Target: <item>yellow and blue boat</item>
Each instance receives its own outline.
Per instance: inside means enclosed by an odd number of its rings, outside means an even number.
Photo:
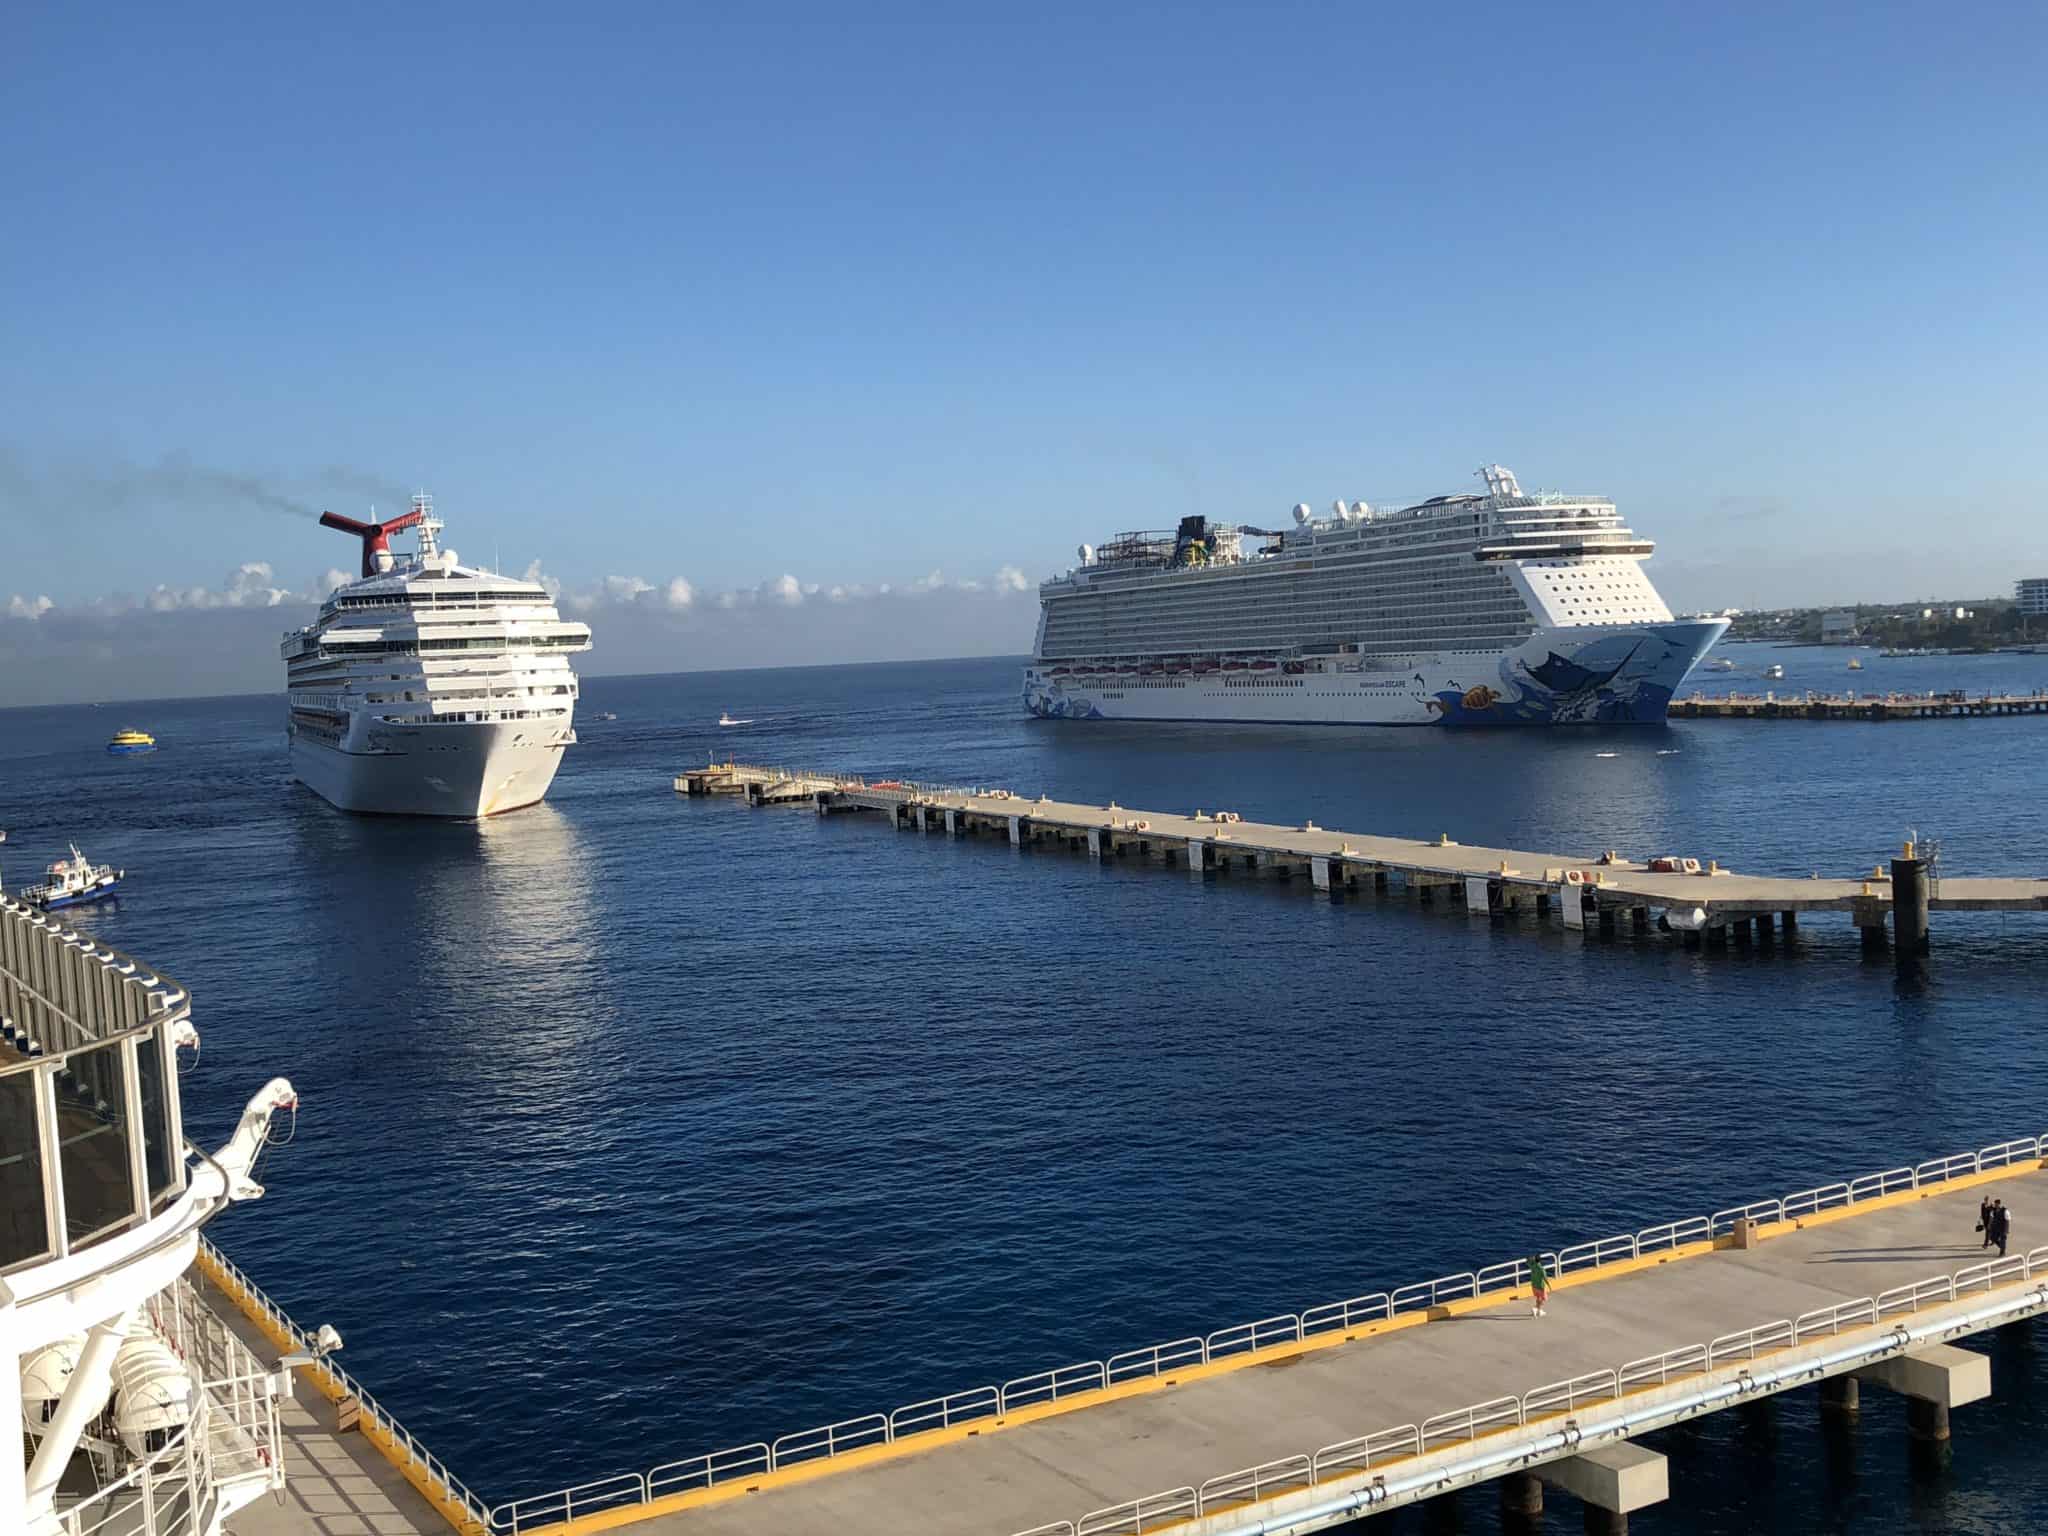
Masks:
[[[107,751],[111,754],[123,755],[152,752],[157,749],[155,738],[146,732],[133,729],[124,729],[117,732],[107,745]]]

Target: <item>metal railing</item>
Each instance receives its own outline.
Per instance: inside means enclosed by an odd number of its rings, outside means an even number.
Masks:
[[[2048,1276],[2048,1246],[1792,1318],[1781,1320],[1609,1370],[1601,1370],[1432,1417],[1419,1425],[1408,1424],[1210,1478],[1197,1488],[1168,1490],[1090,1512],[1077,1523],[1081,1535],[1140,1532],[1229,1510],[1279,1493],[1313,1487],[1497,1433],[1566,1418],[1591,1404],[1618,1401],[1630,1392],[1647,1390],[1792,1348],[1851,1326],[1874,1326],[1887,1316],[1955,1302],[1974,1290]],[[1063,1527],[1041,1526],[1017,1536],[1034,1536]]]
[[[534,1531],[601,1509],[633,1505],[773,1472],[782,1466],[879,1446],[974,1420],[999,1420],[1024,1407],[1045,1406],[1131,1381],[1159,1378],[1218,1359],[1310,1344],[1315,1338],[1527,1286],[1527,1260],[1517,1259],[1384,1292],[1374,1292],[1109,1356],[915,1402],[897,1409],[656,1467],[491,1505],[485,1521],[493,1534]],[[1540,1253],[1553,1277],[1625,1263],[1733,1233],[1737,1219],[1777,1223],[2048,1156],[2048,1134],[1877,1173]],[[1362,1459],[1352,1470],[1458,1438],[1458,1428],[1479,1434],[1510,1401],[1526,1415],[1525,1399],[1504,1399],[1322,1450]],[[1616,1392],[1710,1369],[1712,1348],[1778,1348],[1738,1335],[1628,1363],[1612,1372]],[[1116,1536],[1191,1517],[1159,1513],[1183,1497],[1199,1513],[1201,1490],[1188,1488],[1147,1496],[1143,1512],[1122,1516],[1131,1506],[1092,1512],[1073,1524],[1077,1536]],[[1825,1312],[1765,1326],[1803,1339],[1820,1330]],[[1907,1287],[1846,1306],[1875,1306],[1879,1317],[1907,1305]],[[1956,1280],[1974,1270],[1921,1283],[1953,1300]],[[1556,1382],[1535,1390],[1584,1400],[1584,1377],[1579,1388]],[[2048,1266],[2048,1248],[2035,1250],[2034,1262]]]
[[[392,1448],[385,1453],[402,1470],[414,1473],[481,1531],[489,1525],[487,1506],[432,1454],[354,1378],[330,1359],[324,1359],[310,1369],[326,1378],[359,1405],[361,1417],[382,1433]],[[318,1353],[314,1336],[299,1326],[202,1233],[198,1241],[203,1257],[243,1293],[241,1299],[254,1308],[302,1352]],[[644,1488],[645,1479],[635,1479]]]

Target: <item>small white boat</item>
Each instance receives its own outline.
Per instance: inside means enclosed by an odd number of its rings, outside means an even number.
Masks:
[[[1785,675],[1783,666],[1779,664],[1772,664],[1763,669],[1762,676],[1767,679],[1776,680],[1782,679]]]
[[[1703,669],[1712,671],[1731,672],[1737,668],[1735,662],[1726,658],[1712,658],[1703,663]]]
[[[600,713],[595,716],[596,720],[605,722],[616,721],[618,717],[615,712],[606,711]]]
[[[112,893],[126,873],[108,866],[92,866],[76,845],[71,844],[69,859],[61,859],[48,866],[45,884],[25,888],[18,893],[20,899],[32,905],[49,910],[97,900]]]
[[[718,724],[722,727],[744,726],[753,723],[750,718],[737,718],[730,716],[729,712],[722,712]]]

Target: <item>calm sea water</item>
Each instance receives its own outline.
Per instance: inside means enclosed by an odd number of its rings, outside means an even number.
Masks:
[[[2048,867],[2048,720],[1884,726],[1697,722],[1623,733],[1170,729],[1028,721],[1014,706],[1015,663],[977,662],[588,680],[581,736],[545,805],[475,826],[344,816],[290,782],[277,697],[0,712],[0,859],[17,882],[72,838],[131,873],[120,899],[78,920],[192,987],[205,1050],[185,1094],[194,1135],[217,1144],[263,1078],[289,1074],[304,1100],[297,1139],[264,1166],[269,1196],[215,1228],[230,1252],[303,1322],[341,1328],[351,1369],[486,1498],[507,1498],[1751,1198],[2048,1128],[2048,1056],[2038,1042],[2048,922],[1937,916],[1932,973],[1912,986],[1862,959],[1845,921],[1813,920],[1794,954],[1718,955],[1498,929],[1458,916],[890,832],[876,820],[680,800],[669,777],[715,753],[1379,831],[1563,850],[1690,853],[1754,871],[1845,873],[1885,858],[1908,828],[1939,839],[1949,871],[2037,873]],[[1995,1341],[1998,1405],[1959,1411],[1952,1469],[1914,1476],[1897,1404],[1872,1394],[1853,1438],[1824,1438],[1809,1394],[1667,1438],[1677,1498],[1636,1525],[1657,1531],[2004,1531],[2047,1525],[2048,1354],[2025,1331]],[[1875,659],[1848,675],[1840,652],[1737,647],[1745,670],[1782,660],[1784,687],[2031,687],[2048,680],[2048,658]],[[159,735],[154,757],[108,758],[105,737],[130,722]],[[1496,1523],[1484,1490],[1465,1501],[1470,1530]]]

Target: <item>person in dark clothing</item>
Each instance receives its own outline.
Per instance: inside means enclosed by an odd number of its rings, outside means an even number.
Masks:
[[[1988,1195],[1980,1202],[1980,1219],[1976,1229],[1983,1235],[1980,1247],[1990,1247],[1995,1240],[1993,1234],[1993,1214],[1995,1203]]]
[[[2005,1257],[2010,1233],[2010,1218],[2008,1209],[2000,1201],[1995,1203],[1993,1217],[1995,1238],[2000,1258]]]

